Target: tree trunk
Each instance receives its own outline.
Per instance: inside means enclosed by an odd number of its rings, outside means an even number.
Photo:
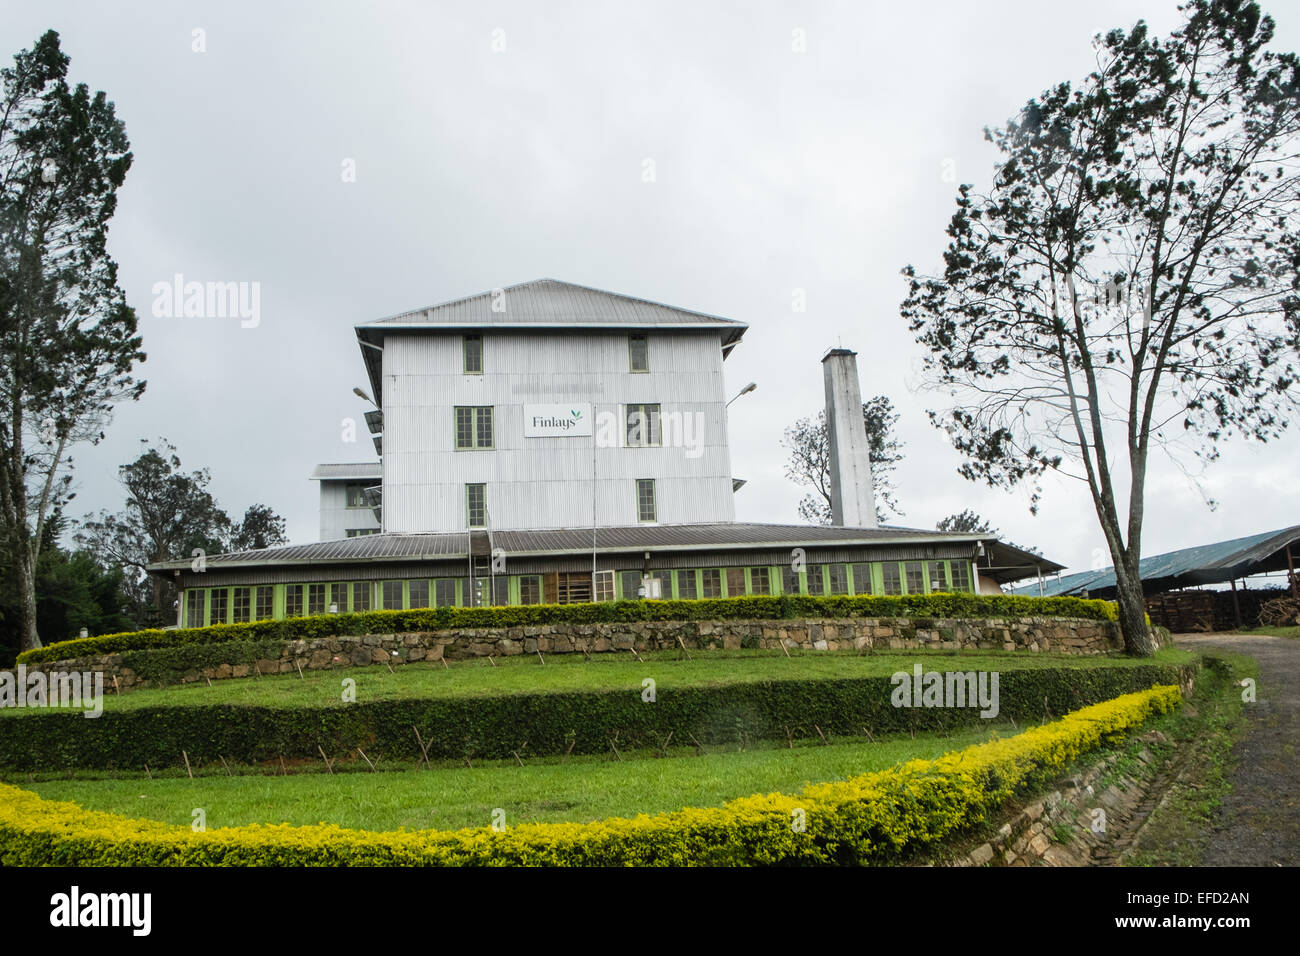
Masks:
[[[35,594],[35,569],[30,547],[15,548],[16,568],[20,607],[20,650],[34,649],[43,646],[37,631],[37,616]]]
[[[1133,656],[1148,657],[1155,653],[1156,646],[1147,622],[1144,594],[1139,576],[1125,567],[1123,562],[1117,562],[1115,567],[1117,588],[1116,597],[1118,608],[1118,618],[1126,653]]]

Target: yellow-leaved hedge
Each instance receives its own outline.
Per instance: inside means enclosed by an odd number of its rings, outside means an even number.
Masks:
[[[15,787],[0,783],[0,865],[265,865],[269,866],[342,865],[695,865],[874,864],[897,862],[993,818],[1008,799],[1049,781],[1077,757],[1121,736],[1153,715],[1170,711],[1180,700],[1179,688],[1170,685],[1130,694],[1073,712],[1053,723],[927,761],[919,760],[842,781],[808,786],[798,795],[754,795],[711,807],[585,823],[527,824],[496,831],[490,828],[378,832],[345,829],[337,826],[248,825],[195,833],[186,827],[86,810],[73,803],[50,801]]]

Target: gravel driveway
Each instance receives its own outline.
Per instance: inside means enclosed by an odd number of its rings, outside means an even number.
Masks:
[[[1265,636],[1217,634],[1213,635],[1177,635],[1176,646],[1193,650],[1216,647],[1248,655],[1258,660],[1260,672],[1256,703],[1246,703],[1247,729],[1242,741],[1233,749],[1232,789],[1221,807],[1216,829],[1212,834],[1202,864],[1224,866],[1300,866],[1300,761],[1296,750],[1300,740],[1300,640]]]

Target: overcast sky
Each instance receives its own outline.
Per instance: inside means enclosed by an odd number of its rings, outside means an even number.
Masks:
[[[921,353],[899,315],[903,265],[938,269],[958,181],[987,187],[996,155],[983,136],[1045,87],[1089,72],[1092,33],[1144,18],[1163,35],[1179,21],[1173,0],[1049,2],[771,3],[96,3],[6,3],[0,52],[7,60],[51,27],[60,33],[73,80],[107,92],[125,123],[135,157],[110,228],[110,248],[144,336],[146,395],[118,412],[103,444],[78,450],[73,516],[122,504],[115,468],[139,453],[141,439],[170,438],[187,469],[210,468],[217,500],[234,515],[256,500],[285,515],[293,542],[318,537],[315,462],[374,459],[363,426],[358,444],[341,442],[340,421],[366,410],[350,390],[366,381],[352,329],[356,323],[536,278],[551,277],[742,320],[751,328],[725,366],[732,393],[754,380],[759,388],[730,406],[733,474],[749,481],[736,500],[739,520],[793,522],[801,492],[784,477],[783,428],[823,405],[820,357],[832,345],[857,349],[864,397],[887,394],[900,412],[905,457],[895,475],[904,526],[925,527],[967,506],[988,517],[1007,536],[1077,570],[1089,568],[1103,542],[1085,487],[1065,477],[1047,481],[1039,517],[1029,515],[1027,493],[994,492],[958,477],[959,457],[924,415],[940,398],[913,390]],[[1234,443],[1200,480],[1218,511],[1178,467],[1161,458],[1150,471],[1144,552],[1150,554],[1300,522],[1299,431],[1268,447]],[[154,318],[152,287],[179,274],[188,280],[260,283],[260,324],[246,329],[237,318]],[[1266,2],[1279,24],[1273,49],[1300,49],[1300,13]],[[806,313],[791,310],[795,289],[805,290]]]

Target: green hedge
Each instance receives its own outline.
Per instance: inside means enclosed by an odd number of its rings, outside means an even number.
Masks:
[[[880,617],[989,618],[1055,617],[1115,621],[1116,613],[1112,602],[1065,597],[1039,598],[1007,595],[941,594],[881,597],[871,596],[814,597],[797,595],[761,596],[694,600],[634,601],[469,608],[453,607],[313,616],[185,629],[138,631],[69,640],[22,652],[17,661],[30,664],[179,644],[267,640],[287,641],[332,636],[571,623],[697,620]]]
[[[72,803],[43,800],[36,794],[0,783],[0,866],[200,865],[320,866],[429,865],[627,866],[640,865],[857,865],[907,862],[994,821],[1010,800],[1037,790],[1084,754],[1119,740],[1150,717],[1171,711],[1180,700],[1177,686],[1162,686],[1098,704],[1010,738],[991,741],[929,761],[911,761],[893,769],[806,787],[798,795],[756,794],[713,807],[584,823],[527,824],[504,828],[371,832],[331,826],[250,825],[194,833],[190,828],[83,809]]]
[[[432,758],[509,758],[513,750],[536,754],[609,752],[611,739],[619,749],[660,746],[672,732],[674,741],[731,744],[747,739],[785,739],[787,733],[815,739],[817,733],[851,735],[940,730],[983,723],[977,708],[894,708],[890,677],[756,681],[675,690],[661,687],[654,703],[643,702],[639,683],[624,690],[519,694],[465,698],[388,700],[307,708],[224,705],[172,705],[106,712],[90,720],[77,711],[30,711],[0,719],[0,768],[22,771],[155,768],[183,764],[182,749],[193,763],[232,761],[247,763],[296,757],[319,758],[318,745],[334,757],[361,747],[373,758],[417,759],[421,754],[411,727],[418,727]],[[999,672],[999,719],[1033,722],[1156,684],[1179,683],[1189,665],[1149,664],[1129,666],[1004,670]],[[946,668],[962,668],[955,658]]]

